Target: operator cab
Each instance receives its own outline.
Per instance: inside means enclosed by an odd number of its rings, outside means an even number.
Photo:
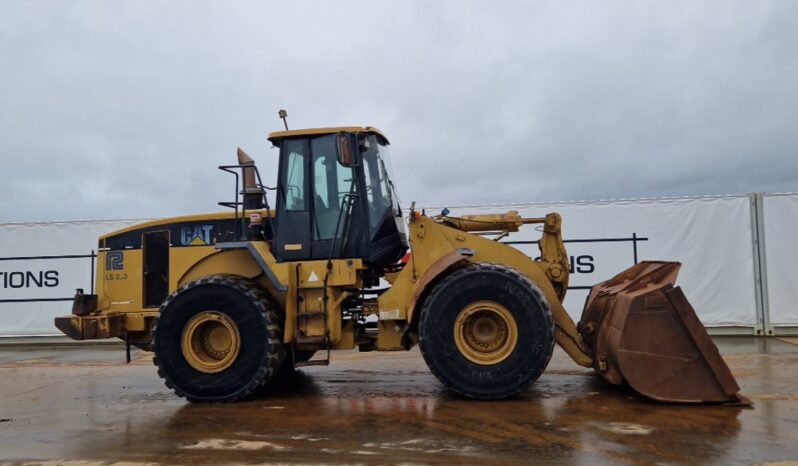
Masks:
[[[360,258],[377,267],[384,267],[397,262],[407,252],[408,242],[398,198],[392,181],[387,149],[389,141],[378,129],[367,127],[340,127],[334,128],[282,131],[269,134],[269,139],[280,151],[274,242],[273,253],[278,260],[289,261],[336,258]]]

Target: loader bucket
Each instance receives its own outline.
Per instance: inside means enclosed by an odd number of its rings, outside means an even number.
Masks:
[[[660,401],[692,403],[710,402],[719,403],[751,404],[746,398],[739,394],[739,387],[726,364],[680,288],[673,286],[681,264],[677,262],[659,262],[649,261],[639,263],[608,280],[592,287],[578,326],[580,334],[594,353],[594,367],[602,377],[614,384],[626,384],[644,396]]]

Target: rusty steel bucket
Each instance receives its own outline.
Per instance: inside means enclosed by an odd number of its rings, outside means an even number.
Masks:
[[[739,394],[739,387],[715,345],[680,288],[674,286],[681,264],[677,262],[646,261],[629,268],[611,279],[592,287],[578,326],[580,334],[594,352],[594,367],[601,376],[613,384],[626,384],[644,396],[660,401],[692,403],[712,402],[717,403],[750,404],[749,400]]]

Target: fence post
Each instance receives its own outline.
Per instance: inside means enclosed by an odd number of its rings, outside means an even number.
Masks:
[[[91,266],[90,287],[91,293],[89,294],[94,294],[95,292],[95,259],[97,256],[94,249],[91,252]]]
[[[751,211],[752,251],[753,256],[754,276],[754,288],[755,292],[757,321],[755,329],[757,335],[773,335],[774,331],[770,323],[767,278],[764,223],[764,212],[763,193],[751,193],[748,195],[750,203]]]

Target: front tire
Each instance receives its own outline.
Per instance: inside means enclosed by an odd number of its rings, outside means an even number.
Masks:
[[[518,394],[536,380],[544,371],[552,355],[554,342],[554,324],[548,304],[539,289],[525,276],[510,268],[499,265],[480,263],[457,269],[435,285],[422,307],[419,325],[419,345],[425,361],[432,372],[446,387],[466,397],[485,400],[506,398]]]
[[[202,278],[186,284],[167,298],[160,308],[160,313],[153,326],[153,339],[154,363],[158,368],[158,374],[175,393],[193,402],[231,402],[250,396],[278,371],[284,358],[281,329],[276,309],[267,295],[252,282],[243,278],[229,275],[217,275]]]

